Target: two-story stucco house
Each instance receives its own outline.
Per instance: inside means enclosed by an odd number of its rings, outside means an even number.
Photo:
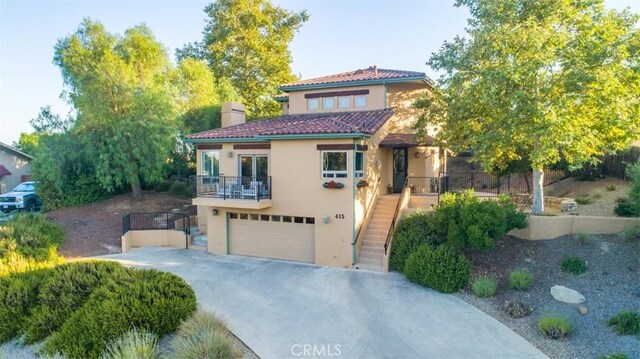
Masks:
[[[198,226],[206,242],[198,242],[209,252],[217,254],[235,254],[298,261],[345,268],[383,269],[386,258],[387,237],[395,217],[399,201],[406,201],[406,196],[398,195],[410,190],[431,193],[439,191],[436,180],[444,169],[447,153],[433,145],[433,137],[423,143],[416,141],[412,127],[419,115],[412,105],[416,98],[428,94],[432,87],[431,81],[421,72],[390,70],[371,67],[284,85],[280,88],[286,95],[278,97],[283,109],[283,116],[245,123],[244,108],[240,103],[223,104],[222,127],[189,136],[189,141],[197,145],[197,196],[192,202],[198,206]],[[407,177],[415,178],[411,185],[407,185]]]

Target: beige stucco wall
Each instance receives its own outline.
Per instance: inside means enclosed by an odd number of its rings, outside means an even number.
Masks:
[[[524,229],[512,231],[508,234],[522,239],[535,240],[540,240],[551,239],[570,234],[582,233],[595,234],[611,234],[618,233],[633,227],[640,225],[640,219],[630,218],[607,217],[593,216],[528,216],[529,227]]]
[[[385,100],[385,85],[371,85],[369,86],[357,86],[310,90],[302,91],[294,91],[289,93],[289,114],[315,113],[330,112],[360,111],[384,109],[386,105]],[[367,102],[365,107],[354,107],[352,95],[350,106],[349,108],[339,108],[337,104],[337,98],[335,98],[333,109],[323,109],[321,97],[319,109],[315,110],[309,110],[307,107],[307,100],[305,97],[306,94],[321,93],[341,91],[352,91],[355,90],[369,90],[369,94],[367,96]]]
[[[30,161],[22,156],[19,156],[12,152],[0,146],[0,164],[4,165],[12,174],[7,176],[0,177],[0,194],[8,192],[21,183],[21,177],[24,175],[30,175],[31,171],[30,166]]]
[[[387,85],[387,89],[386,93],[387,99],[387,106],[392,107],[396,109],[396,113],[394,117],[394,121],[390,129],[391,132],[402,133],[415,133],[414,127],[421,111],[412,106],[417,99],[426,95],[429,93],[429,85],[422,83],[396,83]],[[428,132],[431,136],[435,134],[435,130],[432,126]]]
[[[187,242],[185,232],[174,230],[149,230],[137,231],[133,230],[128,232],[121,237],[121,244],[122,252],[124,253],[128,252],[131,248],[155,246],[167,246],[175,248],[185,248]]]

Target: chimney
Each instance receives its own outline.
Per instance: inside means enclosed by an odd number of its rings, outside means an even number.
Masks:
[[[377,65],[375,65],[373,66],[374,76],[377,77],[378,77],[378,70]]]
[[[227,102],[222,104],[221,113],[221,127],[223,128],[246,123],[245,112],[245,108],[243,104],[236,102]]]

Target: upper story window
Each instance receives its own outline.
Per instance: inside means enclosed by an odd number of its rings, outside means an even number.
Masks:
[[[335,104],[334,103],[334,97],[323,97],[323,109],[333,109]]]
[[[355,151],[355,170],[354,174],[356,178],[360,178],[364,177],[364,153],[362,152],[357,151],[356,153]]]
[[[338,107],[341,108],[349,108],[350,106],[350,96],[339,96],[338,99]]]
[[[204,176],[219,176],[219,168],[220,150],[207,150],[202,152],[202,169],[201,174]]]
[[[356,108],[362,108],[367,106],[367,102],[366,95],[358,95],[354,96],[354,104]]]
[[[347,167],[347,151],[328,151],[326,152],[322,152],[322,178],[348,178]]]
[[[315,110],[319,109],[319,99],[317,98],[311,98],[307,99],[307,104],[308,110]]]

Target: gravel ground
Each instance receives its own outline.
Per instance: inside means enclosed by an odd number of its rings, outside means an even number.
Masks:
[[[578,209],[573,212],[582,215],[605,216],[615,216],[614,210],[617,204],[617,198],[627,198],[631,184],[620,179],[614,178],[609,178],[593,181],[577,181],[572,178],[568,178],[545,188],[545,194],[551,196],[575,198],[576,195],[588,195],[594,203],[586,204],[578,204]],[[559,212],[559,208],[550,208],[548,212]],[[607,186],[612,186],[609,190]]]
[[[473,264],[473,276],[490,275],[499,280],[499,287],[496,296],[484,299],[478,298],[468,290],[460,291],[457,296],[497,319],[532,343],[551,358],[596,358],[600,355],[621,352],[632,358],[640,358],[640,336],[618,336],[606,324],[607,319],[623,310],[640,311],[640,240],[628,241],[617,235],[593,235],[582,243],[572,236],[567,236],[545,241],[529,241],[506,237],[497,241],[494,250],[487,252],[471,252],[467,253]],[[574,325],[574,332],[564,340],[550,340],[537,331],[537,321],[543,313],[559,314],[569,318]],[[588,313],[582,316],[578,311],[577,306],[556,301],[550,294],[550,288],[554,285],[562,285],[578,291],[585,296]],[[533,286],[526,293],[509,289],[507,283],[508,272],[516,268],[526,268],[533,272],[535,277]],[[579,256],[587,262],[588,272],[579,276],[562,272],[560,268],[560,262],[564,255]],[[533,307],[533,313],[526,318],[512,319],[503,313],[504,300],[519,300]]]

